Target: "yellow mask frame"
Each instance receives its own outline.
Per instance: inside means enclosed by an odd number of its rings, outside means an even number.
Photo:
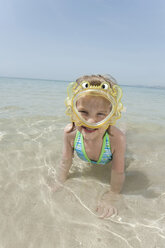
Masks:
[[[90,83],[86,81],[83,81],[79,84],[75,82],[70,83],[67,89],[67,93],[68,95],[66,99],[65,100],[66,110],[66,114],[70,117],[72,122],[75,122],[76,127],[77,126],[85,126],[89,128],[93,128],[93,129],[102,127],[106,129],[107,129],[109,125],[115,125],[117,118],[118,120],[121,116],[121,112],[123,108],[123,104],[121,102],[122,95],[122,90],[118,85],[114,84],[111,89],[109,83],[105,82],[102,83],[98,86],[94,85],[90,85]],[[76,103],[79,98],[84,95],[99,96],[103,97],[108,100],[111,104],[111,110],[109,114],[102,121],[95,123],[90,123],[83,118],[78,111],[76,107]]]

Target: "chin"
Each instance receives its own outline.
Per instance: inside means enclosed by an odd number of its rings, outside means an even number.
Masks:
[[[91,129],[84,126],[77,126],[77,130],[82,133],[82,134],[84,138],[92,139],[96,138],[101,135],[104,135],[105,131],[105,130],[101,128],[97,129],[98,128],[94,129]]]
[[[98,138],[100,135],[101,134],[100,129],[95,129],[91,130],[91,131],[86,129],[82,127],[81,128],[81,132],[84,138],[91,140]]]

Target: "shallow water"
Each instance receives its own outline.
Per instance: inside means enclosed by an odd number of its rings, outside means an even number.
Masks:
[[[0,233],[0,247],[10,248],[23,247],[59,248],[68,247],[74,248],[81,247],[109,248],[132,247],[159,247],[163,248],[165,241],[165,195],[164,164],[165,130],[163,104],[165,91],[160,89],[123,87],[125,94],[124,103],[127,110],[122,119],[118,122],[118,126],[126,131],[127,139],[126,168],[126,181],[121,195],[115,204],[118,210],[118,215],[106,220],[99,219],[96,215],[95,208],[100,195],[109,188],[110,167],[89,165],[81,161],[75,156],[69,177],[63,189],[53,194],[49,186],[53,183],[61,155],[63,129],[68,120],[64,115],[65,82],[42,81],[38,80],[0,79],[0,110],[1,114],[0,121],[0,220],[1,224]]]

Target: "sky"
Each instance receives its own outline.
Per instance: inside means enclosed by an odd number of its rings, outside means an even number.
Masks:
[[[0,76],[13,77],[34,78],[58,80],[67,80],[71,81],[85,74],[110,74],[118,80],[119,84],[134,85],[144,85],[151,86],[156,85],[165,86],[165,0],[0,0]]]

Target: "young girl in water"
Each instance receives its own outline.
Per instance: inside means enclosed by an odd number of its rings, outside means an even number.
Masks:
[[[98,204],[96,211],[101,218],[107,218],[116,213],[116,210],[113,206],[113,201],[120,192],[123,185],[125,176],[124,171],[124,158],[126,143],[125,136],[118,128],[114,126],[116,120],[120,118],[122,107],[120,100],[122,96],[122,91],[113,78],[110,78],[99,75],[93,75],[89,76],[84,76],[77,79],[76,82],[70,84],[68,88],[68,96],[65,102],[67,109],[65,114],[70,115],[72,123],[67,125],[64,130],[64,140],[62,158],[58,173],[57,182],[54,190],[56,191],[61,183],[63,184],[67,178],[72,162],[74,151],[76,151],[77,155],[83,160],[98,165],[112,163],[112,168],[110,178],[110,186],[109,191],[104,194]]]

